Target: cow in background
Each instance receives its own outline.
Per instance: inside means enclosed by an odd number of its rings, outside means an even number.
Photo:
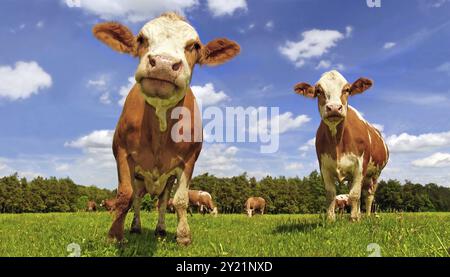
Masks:
[[[253,214],[257,212],[255,211],[259,211],[261,215],[263,215],[265,210],[266,202],[262,197],[249,197],[245,203],[245,209],[247,213],[248,217],[252,217]]]
[[[127,214],[132,205],[135,211],[130,232],[141,233],[140,211],[142,196],[148,193],[159,198],[161,204],[155,235],[166,236],[165,214],[167,202],[172,188],[176,182],[173,202],[176,210],[178,222],[176,237],[178,244],[187,245],[191,243],[191,234],[186,215],[189,201],[188,190],[194,168],[202,147],[202,126],[200,112],[190,86],[195,65],[220,65],[230,60],[239,54],[240,46],[233,41],[223,38],[213,40],[206,44],[202,43],[196,30],[180,15],[172,12],[163,14],[145,24],[136,36],[125,26],[116,22],[97,23],[93,28],[94,36],[117,52],[126,53],[139,59],[135,77],[136,82],[126,98],[121,116],[118,122],[113,139],[113,152],[116,160],[119,180],[115,210],[115,218],[107,236],[121,242],[124,237],[124,225]]]
[[[87,202],[87,206],[86,210],[89,212],[93,212],[97,211],[97,206],[95,201],[90,200],[90,201]]]
[[[364,92],[372,86],[372,81],[366,78],[361,78],[350,84],[336,69],[323,74],[319,81],[313,87],[307,83],[299,83],[294,87],[295,93],[311,98],[317,98],[319,111],[322,119],[316,134],[316,150],[322,177],[326,190],[328,205],[327,217],[330,221],[335,221],[335,209],[336,183],[350,182],[351,186],[349,194],[349,201],[351,205],[351,219],[356,222],[360,217],[360,200],[362,189],[367,190],[366,207],[366,213],[370,216],[372,204],[377,187],[377,182],[381,172],[388,162],[389,151],[380,131],[364,119],[356,109],[348,105],[348,98]]]
[[[350,206],[349,198],[349,194],[340,194],[335,197],[335,206],[337,207],[338,211],[339,214],[343,215],[344,211],[345,211],[346,207]]]
[[[106,199],[101,201],[100,207],[104,207],[106,210],[111,212],[114,211],[115,207],[115,199]]]
[[[211,213],[213,216],[217,216],[218,212],[217,207],[214,203],[212,199],[212,197],[209,192],[198,190],[189,190],[188,194],[189,196],[189,202],[190,206],[198,207],[199,208],[199,212],[203,214],[207,213]]]

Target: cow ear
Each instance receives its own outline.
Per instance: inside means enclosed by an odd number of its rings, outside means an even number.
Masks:
[[[119,23],[115,22],[103,22],[95,25],[92,30],[95,37],[110,47],[114,50],[121,53],[126,53],[135,56],[137,55],[136,48],[137,50],[137,42],[135,37],[131,31],[125,26]]]
[[[294,86],[294,91],[298,94],[305,96],[305,97],[314,98],[317,96],[315,92],[315,88],[307,83],[299,83]]]
[[[359,94],[370,88],[373,84],[373,81],[369,79],[365,78],[360,78],[354,82],[351,86],[350,89],[351,95]]]
[[[225,38],[220,38],[211,41],[207,44],[201,48],[201,55],[199,59],[198,63],[202,65],[205,64],[211,66],[219,65],[227,62],[237,56],[240,52],[240,46],[236,42],[229,40]]]

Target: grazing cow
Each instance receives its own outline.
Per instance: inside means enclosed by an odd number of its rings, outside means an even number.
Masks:
[[[99,23],[93,27],[93,35],[114,50],[139,58],[139,62],[135,75],[136,84],[132,88],[127,97],[113,137],[113,152],[116,160],[119,180],[114,221],[109,231],[109,237],[121,241],[124,237],[124,223],[129,208],[133,205],[135,211],[131,231],[141,233],[140,212],[142,197],[147,193],[159,197],[160,205],[158,222],[154,234],[161,236],[166,235],[165,216],[166,206],[169,195],[176,180],[176,190],[173,202],[177,213],[178,222],[176,238],[179,244],[186,245],[191,242],[191,234],[186,215],[188,204],[188,189],[196,161],[200,153],[202,145],[202,124],[195,98],[190,88],[194,65],[218,65],[228,61],[240,53],[240,45],[225,38],[216,39],[206,44],[202,44],[196,31],[183,17],[174,13],[165,13],[145,24],[137,36],[122,24],[114,22]]]
[[[252,217],[253,213],[256,213],[257,210],[260,211],[261,215],[263,215],[266,204],[266,200],[260,197],[249,197],[245,203],[245,209],[249,217]]]
[[[357,110],[348,105],[348,97],[364,92],[372,86],[372,80],[361,78],[351,84],[338,72],[334,70],[324,73],[316,85],[312,86],[306,83],[298,83],[294,88],[296,93],[311,98],[317,98],[319,111],[322,119],[316,135],[316,150],[322,177],[327,191],[327,200],[329,204],[327,215],[330,220],[335,220],[335,206],[336,182],[342,183],[347,180],[351,185],[349,200],[351,207],[351,219],[355,221],[360,219],[360,200],[362,188],[368,191],[366,202],[366,213],[370,216],[371,207],[377,187],[377,180],[388,161],[389,152],[380,132],[363,118]]]
[[[189,196],[189,204],[192,206],[199,207],[199,210],[203,215],[208,212],[212,214],[213,216],[217,216],[218,212],[217,208],[212,199],[212,197],[209,192],[198,190],[189,190],[188,194]]]
[[[175,208],[173,204],[173,198],[171,198],[167,201],[166,210],[172,213],[175,212]],[[161,205],[159,201],[157,202],[157,206],[158,212],[161,207]]]
[[[342,216],[344,212],[346,207],[350,205],[349,200],[349,194],[340,194],[335,197],[335,205],[338,209],[338,211]]]
[[[97,210],[97,206],[95,202],[96,201],[88,201],[87,204],[87,208],[86,210],[90,212],[96,211]]]
[[[103,199],[100,205],[100,206],[105,208],[108,211],[114,211],[115,207],[115,199],[105,199],[104,201]]]

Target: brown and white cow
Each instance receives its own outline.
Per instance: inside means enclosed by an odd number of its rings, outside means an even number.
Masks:
[[[173,204],[173,198],[170,198],[167,202],[166,206],[166,210],[172,213],[175,212],[175,208]],[[158,212],[161,207],[161,205],[159,201],[157,202],[157,206]]]
[[[108,211],[114,211],[115,205],[115,203],[116,199],[104,199],[106,200],[102,200],[100,206],[105,208]]]
[[[335,206],[336,182],[348,181],[351,185],[349,196],[351,207],[351,219],[357,221],[360,217],[360,205],[361,189],[369,191],[366,201],[366,213],[370,216],[371,208],[377,186],[377,180],[388,161],[389,152],[380,132],[362,117],[357,110],[348,105],[348,97],[364,92],[372,86],[372,80],[361,78],[352,83],[348,83],[346,79],[338,72],[334,70],[323,74],[315,86],[304,83],[298,83],[294,88],[296,93],[311,98],[317,98],[319,111],[322,119],[316,135],[316,150],[322,177],[325,184],[329,206],[327,214],[330,220],[335,220]]]
[[[90,212],[96,211],[97,209],[97,207],[96,202],[91,200],[92,201],[88,201],[87,203],[87,207],[86,210]]]
[[[190,88],[194,65],[218,65],[229,61],[240,52],[239,44],[224,38],[216,39],[206,44],[202,44],[196,31],[184,18],[174,13],[165,13],[145,24],[136,37],[125,25],[114,22],[101,23],[94,26],[93,33],[97,38],[115,50],[139,58],[139,62],[135,75],[136,83],[127,96],[122,113],[116,128],[113,141],[113,151],[117,163],[119,183],[116,204],[115,219],[109,231],[109,237],[121,241],[124,236],[124,222],[129,209],[133,203],[135,212],[131,232],[140,232],[141,228],[139,212],[143,195],[147,193],[158,196],[161,204],[155,234],[165,236],[165,217],[166,205],[173,185],[177,179],[174,200],[178,220],[177,233],[177,243],[185,245],[191,243],[191,234],[186,215],[188,204],[188,189],[195,163],[200,153],[202,145],[202,124],[195,98]]]
[[[198,207],[200,212],[204,215],[204,214],[208,212],[215,216],[217,216],[218,212],[217,207],[213,202],[211,194],[205,191],[197,190],[189,190],[188,194],[189,196],[189,204],[192,206]]]
[[[346,208],[346,207],[350,206],[349,198],[349,194],[340,194],[335,197],[335,206],[337,207],[338,211],[342,216],[344,212]]]
[[[251,216],[258,211],[263,215],[265,210],[266,202],[262,197],[249,197],[245,203],[245,209],[249,217],[253,217]]]

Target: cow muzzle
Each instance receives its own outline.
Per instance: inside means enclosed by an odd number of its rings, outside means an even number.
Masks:
[[[158,55],[148,55],[146,61],[145,70],[139,70],[136,74],[136,80],[141,86],[143,93],[150,97],[155,97],[165,99],[169,98],[180,89],[184,91],[186,82],[180,81],[180,76],[183,71],[183,65],[182,61],[168,56]]]
[[[342,104],[327,104],[325,107],[325,119],[331,122],[337,122],[342,120],[345,116],[344,112],[344,108]]]

